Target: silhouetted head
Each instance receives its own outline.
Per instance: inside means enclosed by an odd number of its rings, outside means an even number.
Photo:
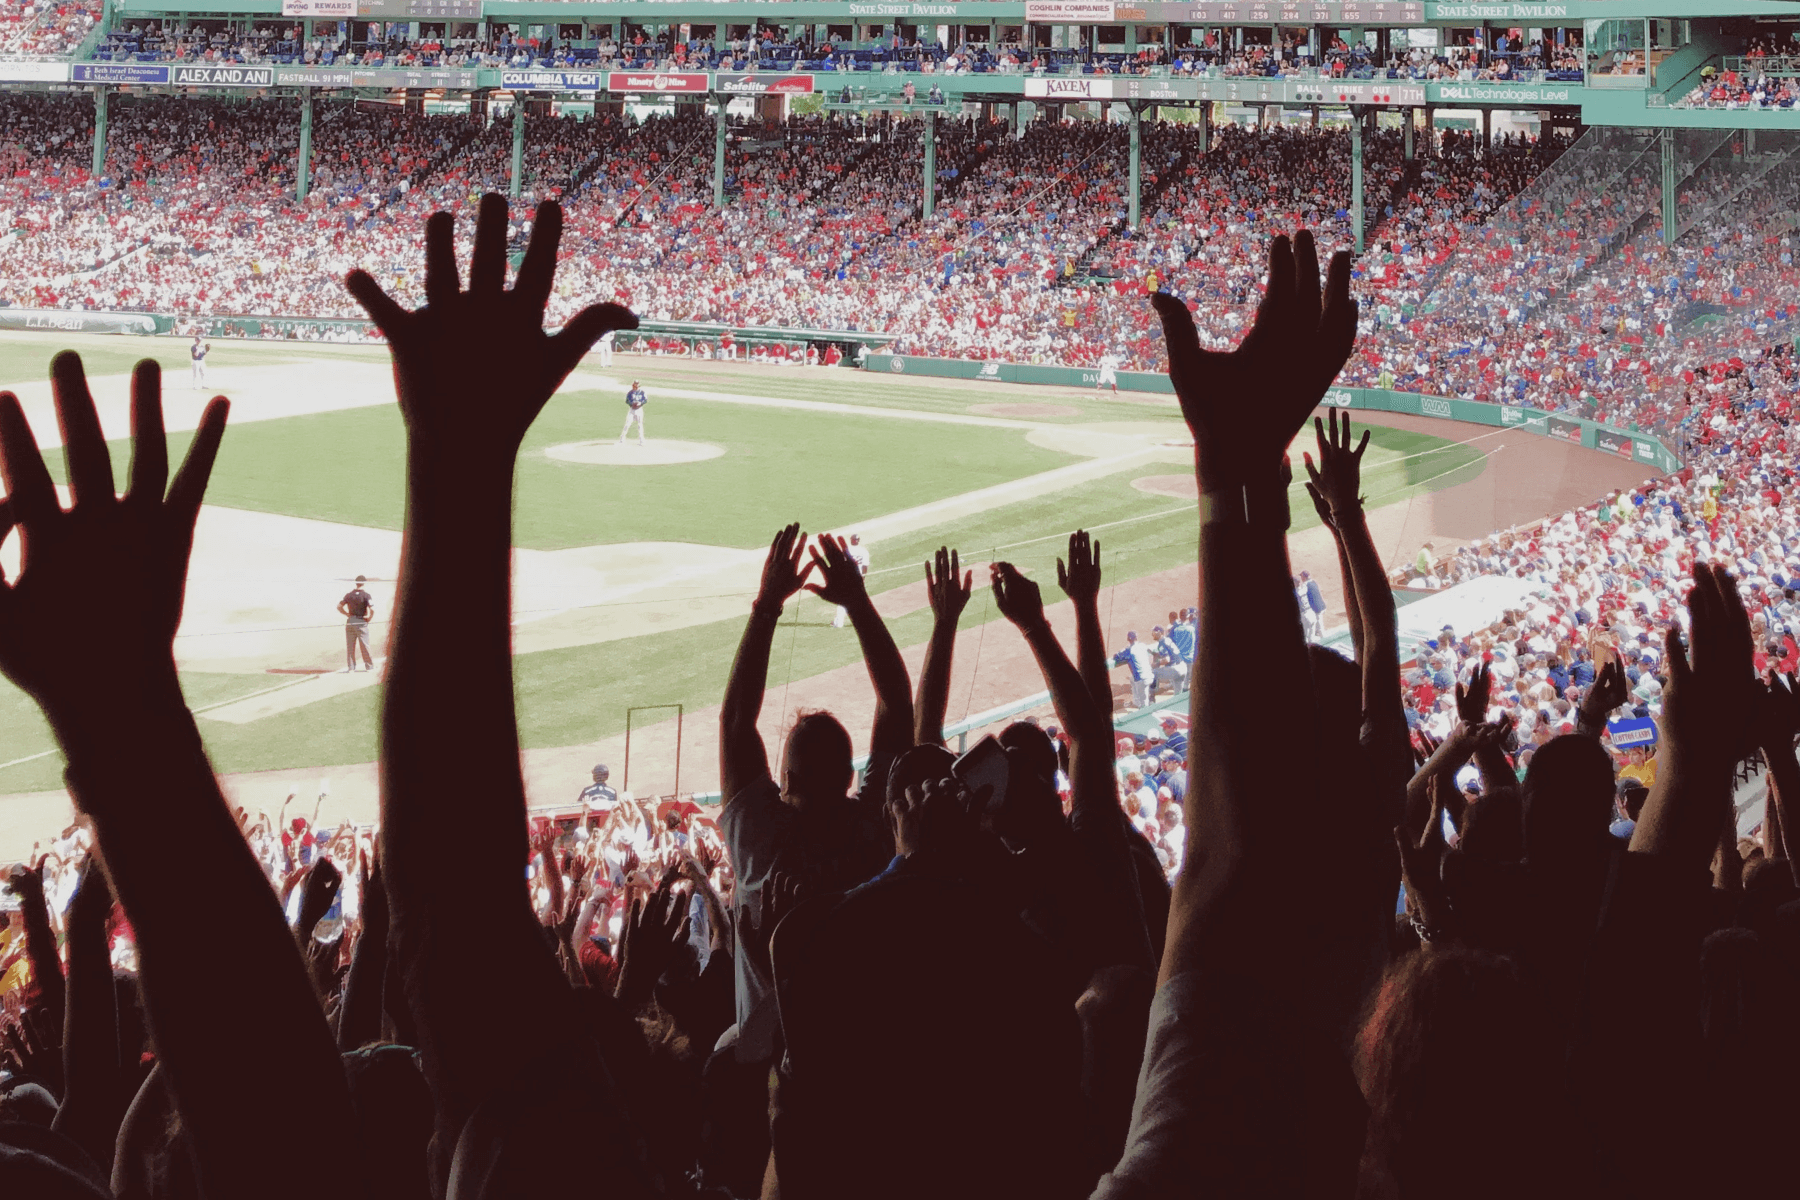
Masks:
[[[1431,949],[1408,954],[1389,970],[1358,1040],[1355,1067],[1370,1112],[1359,1194],[1406,1198],[1450,1195],[1498,1198],[1563,1193],[1568,1162],[1557,1133],[1557,1062],[1539,999],[1513,961],[1478,949]]]
[[[829,712],[802,712],[788,734],[783,759],[782,798],[802,810],[815,803],[828,803],[843,799],[848,791],[853,775],[851,740],[846,730]]]
[[[1526,860],[1534,871],[1557,870],[1589,862],[1610,845],[1607,841],[1615,793],[1612,762],[1595,739],[1572,733],[1556,737],[1539,748],[1532,759],[1523,784],[1523,811]]]

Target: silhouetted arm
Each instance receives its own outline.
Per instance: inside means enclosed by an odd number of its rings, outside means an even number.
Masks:
[[[53,1127],[76,1141],[108,1174],[126,1098],[121,1095],[116,1000],[106,927],[114,903],[98,859],[89,858],[67,916],[67,1005],[63,1036],[64,1093]]]
[[[795,522],[776,534],[764,565],[761,583],[727,681],[720,717],[721,788],[723,803],[729,806],[744,788],[771,776],[767,752],[757,726],[765,691],[770,653],[774,633],[786,601],[799,590],[813,569],[810,563],[801,568],[806,536]]]
[[[514,288],[505,290],[507,203],[490,193],[481,202],[467,289],[458,278],[451,214],[434,213],[426,225],[426,307],[405,312],[365,272],[351,272],[345,283],[388,340],[407,440],[406,523],[382,710],[381,849],[395,956],[418,1033],[436,1110],[434,1178],[443,1179],[459,1137],[498,1149],[497,1111],[480,1107],[530,1078],[567,1085],[584,1075],[583,1101],[609,1109],[611,1092],[593,1042],[583,1038],[575,998],[534,917],[524,874],[528,842],[511,669],[511,510],[516,456],[527,430],[562,381],[604,331],[635,326],[633,315],[615,305],[590,306],[551,338],[542,329],[562,225],[560,206],[541,204]],[[470,987],[468,953],[474,945],[501,988]],[[510,1186],[541,1184],[551,1176],[517,1175]],[[571,1121],[581,1107],[564,1105],[553,1115]],[[485,1123],[465,1129],[477,1112]]]
[[[1098,595],[1101,584],[1100,543],[1082,529],[1070,535],[1067,564],[1058,559],[1058,584],[1072,602],[1076,615],[1077,647],[1076,658],[1081,676],[1099,713],[1110,723],[1114,707],[1107,659],[1098,609]]]
[[[1101,965],[1127,965],[1153,969],[1151,943],[1126,844],[1127,827],[1119,812],[1117,784],[1114,778],[1110,722],[1100,714],[1082,677],[1056,638],[1045,617],[1039,587],[1006,562],[991,566],[996,607],[1020,630],[1040,667],[1058,717],[1070,735],[1071,828],[1088,853],[1096,875],[1094,903],[1111,911],[1107,924],[1116,940],[1114,946],[1094,948]]]
[[[51,373],[75,508],[64,513],[16,398],[0,393],[0,471],[4,471],[9,513],[26,533],[21,575],[0,596],[0,668],[43,707],[66,757],[68,786],[78,808],[92,818],[97,852],[134,928],[148,1027],[209,1195],[298,1196],[314,1191],[311,1181],[267,1170],[266,1133],[276,1127],[309,1144],[352,1145],[347,1094],[331,1038],[277,903],[217,786],[192,717],[185,707],[172,656],[196,517],[225,424],[226,401],[211,401],[171,487],[163,429],[159,370],[154,362],[139,363],[132,380],[133,451],[127,495],[116,496],[111,461],[77,354],[56,357]],[[45,638],[47,628],[67,629],[69,637]],[[205,872],[182,869],[180,863],[206,862]]]
[[[1753,719],[1756,693],[1750,625],[1732,576],[1721,568],[1698,562],[1687,601],[1692,618],[1691,658],[1674,626],[1665,637],[1670,680],[1663,697],[1662,737],[1658,755],[1658,770],[1630,842],[1631,851],[1666,857],[1677,869],[1704,870],[1712,860],[1721,824],[1729,811],[1732,771]]]
[[[911,682],[906,667],[890,632],[868,596],[860,565],[848,555],[843,539],[827,535],[817,540],[810,565],[819,569],[822,582],[806,588],[827,602],[844,607],[855,627],[876,697],[871,737],[871,755],[897,756],[914,745],[914,713]]]
[[[972,572],[961,572],[958,552],[942,546],[936,553],[935,572],[932,563],[925,564],[925,577],[929,602],[933,613],[933,629],[924,654],[916,697],[914,745],[939,745],[944,741],[943,726],[947,709],[955,642],[959,620],[971,594]]]

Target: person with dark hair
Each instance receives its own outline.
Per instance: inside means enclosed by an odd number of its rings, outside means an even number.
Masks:
[[[914,720],[910,678],[884,622],[869,599],[861,568],[839,539],[822,538],[804,567],[805,537],[796,523],[775,535],[721,707],[721,789],[725,806],[720,821],[736,876],[737,911],[756,905],[767,882],[777,871],[792,876],[812,894],[840,893],[881,873],[893,856],[892,836],[879,813],[890,764],[912,744]],[[861,793],[849,795],[854,776],[851,737],[835,717],[825,712],[802,712],[786,735],[777,784],[756,721],[762,706],[771,642],[784,603],[804,588],[847,610],[861,642],[877,700],[869,766]],[[767,955],[743,939],[741,928],[736,955],[737,1057],[740,1062],[765,1062],[775,1053],[776,1017]],[[823,582],[806,583],[816,569]]]

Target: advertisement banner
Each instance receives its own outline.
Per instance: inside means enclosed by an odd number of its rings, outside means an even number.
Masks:
[[[951,18],[961,15],[958,4],[952,3],[900,2],[889,0],[876,0],[876,2],[861,3],[851,2],[848,6],[850,16],[859,17],[930,18]]]
[[[0,82],[66,82],[69,78],[70,63],[64,62],[0,62]]]
[[[1648,718],[1629,718],[1607,722],[1607,730],[1614,747],[1618,749],[1655,744],[1658,740],[1655,722]]]
[[[170,82],[177,86],[216,87],[240,87],[261,88],[273,86],[275,79],[275,68],[268,66],[177,64],[171,68]]]
[[[1555,84],[1443,83],[1427,85],[1427,94],[1432,102],[1443,103],[1546,105],[1579,104],[1582,89],[1579,85]]]
[[[816,77],[811,74],[773,74],[718,73],[714,77],[714,91],[735,95],[771,95],[810,94],[816,91]]]
[[[70,69],[72,82],[79,83],[142,84],[168,84],[170,77],[171,66],[161,64],[119,63],[74,63]]]
[[[282,0],[282,16],[309,18],[355,18],[357,14],[357,0]]]
[[[607,90],[614,93],[704,93],[708,91],[709,78],[705,73],[658,73],[612,72],[607,75]]]
[[[1634,459],[1634,439],[1622,433],[1602,427],[1596,427],[1594,448],[1628,460]]]
[[[1425,20],[1430,22],[1499,21],[1524,21],[1565,19],[1571,15],[1571,6],[1566,3],[1535,3],[1512,2],[1508,3],[1427,3],[1423,5]]]
[[[1027,22],[1045,24],[1077,24],[1110,23],[1114,20],[1114,5],[1110,2],[1097,2],[1093,0],[1027,0],[1025,7],[1025,18]]]
[[[23,330],[48,330],[68,333],[72,332],[151,335],[159,332],[159,318],[149,314],[81,311],[46,310],[0,307],[0,329]],[[162,317],[163,329],[172,327],[173,321]]]
[[[359,87],[468,90],[478,86],[478,74],[475,70],[419,68],[327,68],[305,67],[294,68],[276,67],[276,84],[283,86],[334,88],[339,87]]]
[[[510,90],[531,90],[593,92],[605,87],[606,73],[595,71],[582,71],[506,70],[501,72],[502,86]]]
[[[1024,93],[1026,97],[1062,100],[1112,99],[1114,94],[1114,80],[1083,77],[1033,77],[1024,79]]]
[[[1546,421],[1546,431],[1549,436],[1578,445],[1583,443],[1583,428],[1581,422],[1551,415]]]

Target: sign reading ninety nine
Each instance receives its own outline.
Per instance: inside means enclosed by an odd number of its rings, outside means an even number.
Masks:
[[[671,93],[704,93],[709,90],[707,73],[652,73],[610,72],[607,77],[607,91],[617,93],[637,93],[648,92]]]

